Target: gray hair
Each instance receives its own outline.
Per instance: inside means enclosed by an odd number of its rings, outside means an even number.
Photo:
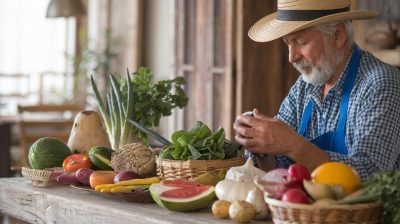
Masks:
[[[327,35],[332,35],[335,33],[336,29],[336,25],[343,22],[346,28],[347,34],[346,43],[345,43],[347,47],[351,47],[354,43],[354,33],[352,23],[351,21],[343,21],[341,22],[335,22],[324,24],[318,25],[311,28],[313,30],[317,30]]]

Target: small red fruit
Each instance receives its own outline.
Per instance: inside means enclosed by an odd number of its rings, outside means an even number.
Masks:
[[[311,177],[310,173],[306,167],[298,163],[297,163],[290,165],[288,168],[288,173],[287,177],[289,181],[297,182],[301,182],[305,179],[306,180],[310,180],[311,178]]]
[[[309,204],[309,201],[307,196],[305,192],[301,190],[293,188],[292,189],[288,189],[283,195],[282,197],[282,201],[294,203]]]

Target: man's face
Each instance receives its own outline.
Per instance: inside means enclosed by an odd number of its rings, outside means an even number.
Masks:
[[[316,85],[320,85],[324,84],[330,80],[334,74],[339,61],[335,55],[334,35],[328,35],[316,30],[307,29],[285,36],[284,40],[289,49],[289,62],[301,73],[304,80],[309,83]]]

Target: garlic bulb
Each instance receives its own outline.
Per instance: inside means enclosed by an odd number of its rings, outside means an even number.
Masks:
[[[247,202],[253,205],[254,209],[255,209],[256,213],[255,219],[261,220],[259,219],[265,219],[269,214],[269,210],[268,206],[265,202],[263,197],[263,192],[256,188],[256,189],[251,190],[249,191],[245,200]]]
[[[226,180],[226,179],[219,182],[218,183],[215,188],[215,192],[218,199],[233,202],[237,200],[245,200],[247,196],[248,192],[256,187],[254,183],[249,181],[242,181]]]
[[[243,181],[250,181],[252,182],[255,176],[262,176],[266,173],[262,170],[255,167],[252,159],[248,158],[245,164],[242,166],[233,167],[228,170],[226,175],[225,178],[226,180]]]

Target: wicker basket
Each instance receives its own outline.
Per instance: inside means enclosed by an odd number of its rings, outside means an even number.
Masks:
[[[22,167],[22,169],[21,171],[23,176],[28,179],[31,180],[33,186],[38,187],[48,187],[54,183],[56,183],[56,179],[55,179],[50,175],[54,172],[53,171],[52,169],[46,169],[42,170],[34,169],[26,167]]]
[[[159,178],[163,180],[186,179],[194,178],[208,171],[216,171],[227,170],[231,167],[243,165],[244,163],[244,157],[238,157],[230,159],[222,160],[176,160],[162,159],[158,157],[156,159],[157,170],[157,174]]]
[[[310,205],[289,203],[265,197],[265,200],[269,206],[272,214],[272,219],[275,224],[338,224],[342,223],[351,224],[376,224],[380,222],[382,207],[380,203],[370,203],[347,205]]]

